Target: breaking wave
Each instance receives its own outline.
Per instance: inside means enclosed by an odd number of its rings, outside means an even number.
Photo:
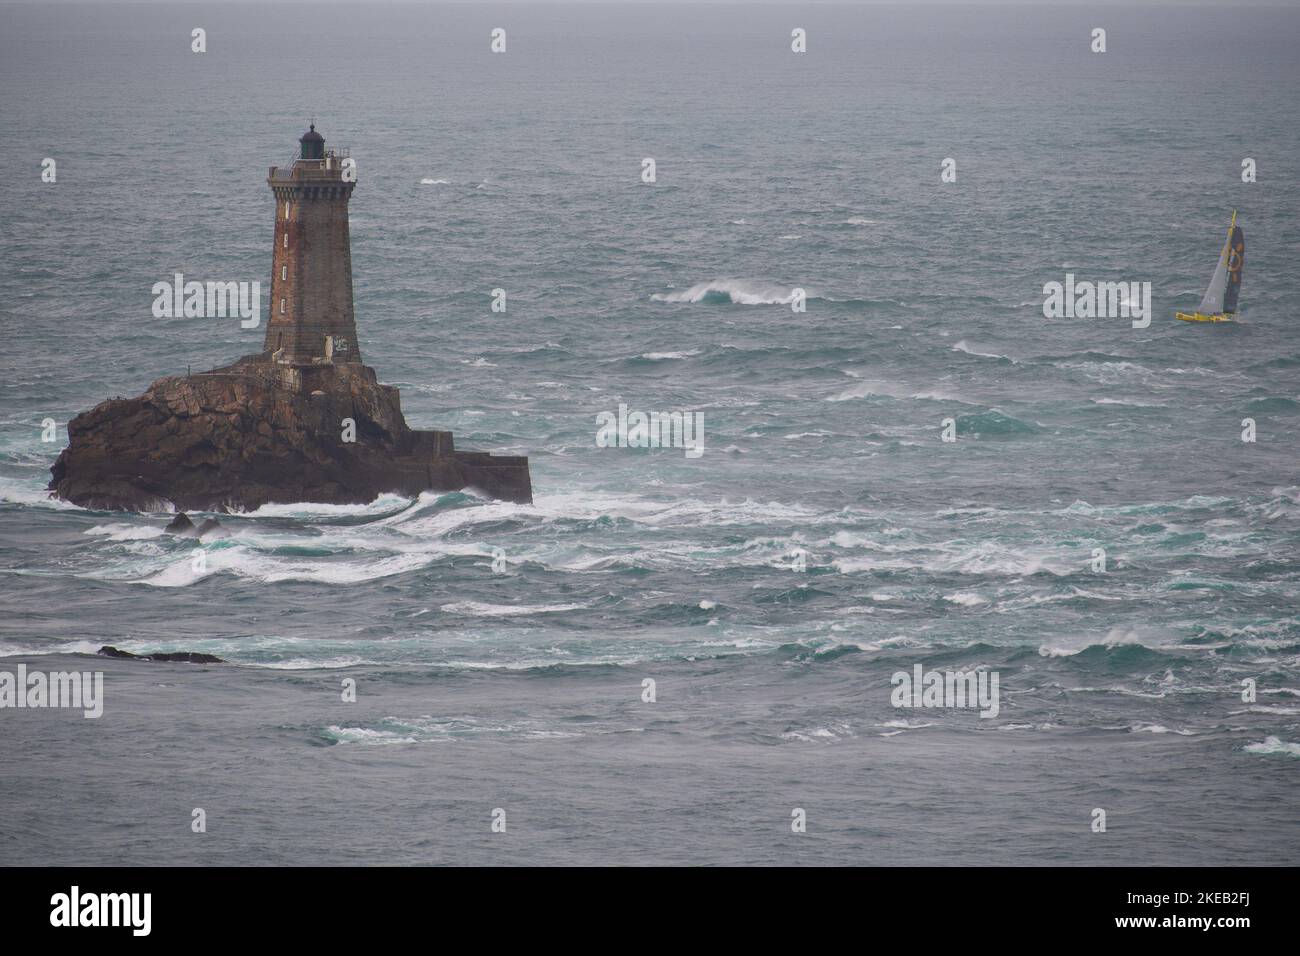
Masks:
[[[790,304],[794,297],[794,287],[743,279],[716,279],[694,285],[683,291],[652,294],[651,299],[658,302],[672,303],[758,305]],[[806,297],[813,299],[818,297],[809,291]]]
[[[1300,743],[1286,742],[1275,736],[1267,736],[1263,742],[1249,744],[1243,748],[1245,752],[1257,754],[1279,754],[1294,757],[1300,757]]]

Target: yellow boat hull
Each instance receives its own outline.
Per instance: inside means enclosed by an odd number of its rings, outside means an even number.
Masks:
[[[1219,314],[1185,313],[1177,312],[1175,317],[1179,320],[1191,322],[1211,322],[1216,323],[1233,321],[1232,316],[1225,314]]]

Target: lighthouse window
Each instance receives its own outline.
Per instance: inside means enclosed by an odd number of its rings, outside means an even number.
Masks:
[[[283,247],[287,249],[288,239],[288,234],[286,229],[283,235]]]
[[[283,297],[280,302],[280,314],[285,314],[286,308],[286,301]]]
[[[281,276],[282,280],[287,279],[287,265],[282,265]]]
[[[289,220],[290,216],[290,207],[292,205],[288,202],[286,202],[285,207],[285,220]]]

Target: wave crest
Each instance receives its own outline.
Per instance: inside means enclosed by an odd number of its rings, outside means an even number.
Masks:
[[[651,296],[652,301],[671,303],[759,305],[790,304],[794,297],[794,286],[785,286],[753,280],[734,278],[722,278],[699,283],[681,291],[666,293],[657,293]],[[807,292],[807,298],[818,298],[811,292]]]

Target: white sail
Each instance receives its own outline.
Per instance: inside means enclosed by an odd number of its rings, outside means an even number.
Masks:
[[[1202,314],[1209,315],[1221,313],[1223,310],[1224,294],[1227,282],[1227,262],[1230,240],[1224,243],[1218,262],[1210,284],[1197,310]]]

